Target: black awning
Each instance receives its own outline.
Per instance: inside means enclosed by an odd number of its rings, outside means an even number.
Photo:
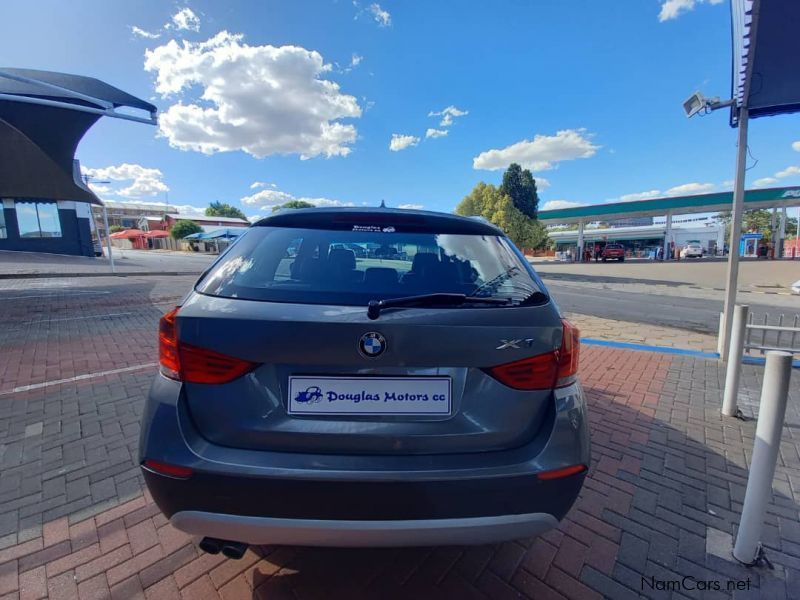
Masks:
[[[44,86],[40,83],[54,85],[87,96],[112,103],[115,107],[126,106],[146,111],[152,113],[156,111],[155,106],[104,82],[94,78],[63,73],[37,70],[0,67],[0,72],[41,82],[37,84],[29,81],[22,81],[0,77],[0,93],[20,95],[45,98],[77,103],[82,103],[72,96]],[[84,100],[83,104],[92,105],[91,101]]]
[[[796,0],[732,0],[732,13],[734,53],[733,58],[732,97],[737,101],[731,112],[731,124],[736,126],[738,122],[738,108],[747,106],[750,118],[800,112],[800,79],[797,75],[797,66],[800,59],[800,46],[797,33],[800,26],[800,3]]]
[[[79,201],[102,205],[102,201],[84,185],[74,167],[74,157],[79,141],[101,116],[131,118],[127,115],[115,113],[114,109],[123,106],[147,111],[152,118],[145,122],[154,122],[155,106],[94,78],[37,70],[0,68],[0,197]]]

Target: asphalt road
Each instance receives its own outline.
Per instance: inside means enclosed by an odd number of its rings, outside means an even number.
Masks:
[[[545,279],[546,284],[562,310],[605,318],[685,329],[702,333],[716,334],[723,304],[722,300],[684,296],[650,294],[621,291],[617,289],[604,289],[599,286],[590,290],[585,287],[572,286],[568,283]],[[749,297],[747,301],[755,314],[767,313],[773,316],[781,313],[792,314],[800,312],[800,302],[794,311],[756,302],[751,302]]]

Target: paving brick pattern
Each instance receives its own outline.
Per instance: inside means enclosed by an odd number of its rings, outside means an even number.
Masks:
[[[152,362],[155,348],[154,324],[167,307],[175,304],[191,286],[195,277],[149,278],[113,278],[81,279],[79,288],[70,280],[9,280],[0,282],[0,346],[3,350],[0,366],[0,395],[17,387],[73,377],[79,375]]]
[[[388,549],[319,549],[284,547],[252,547],[240,562],[201,553],[192,539],[171,527],[145,492],[135,461],[139,414],[152,374],[146,371],[121,373],[0,396],[0,598],[361,598],[671,598],[800,598],[800,436],[800,387],[796,376],[763,540],[776,570],[738,566],[716,554],[715,540],[736,534],[756,422],[721,418],[718,410],[724,373],[715,361],[585,346],[580,370],[590,403],[593,462],[581,496],[560,527],[538,538],[488,546]],[[86,339],[104,327],[118,327],[111,337],[146,344],[131,334],[137,329],[152,331],[164,296],[143,287],[133,299],[138,317],[126,321],[82,325],[70,334],[43,335],[41,345],[98,352]],[[761,368],[744,368],[742,402],[746,414],[754,415]],[[697,581],[720,582],[721,591],[703,592],[680,585]],[[748,581],[751,589],[732,593],[725,590],[728,581]]]

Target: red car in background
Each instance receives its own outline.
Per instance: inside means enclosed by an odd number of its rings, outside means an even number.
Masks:
[[[610,259],[614,259],[624,263],[625,257],[625,251],[623,246],[619,244],[608,244],[602,249],[601,257],[604,262]]]

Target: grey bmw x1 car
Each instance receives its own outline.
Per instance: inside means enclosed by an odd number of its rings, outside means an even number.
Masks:
[[[201,548],[237,558],[249,544],[289,544],[335,546],[389,546],[480,543],[533,536],[555,526],[575,502],[590,463],[590,447],[584,394],[577,379],[579,333],[561,314],[527,260],[498,228],[482,220],[424,211],[385,209],[316,209],[285,210],[256,222],[200,278],[191,292],[159,321],[160,367],[146,403],[140,441],[140,460],[147,486],[159,508],[177,529],[203,537]]]

